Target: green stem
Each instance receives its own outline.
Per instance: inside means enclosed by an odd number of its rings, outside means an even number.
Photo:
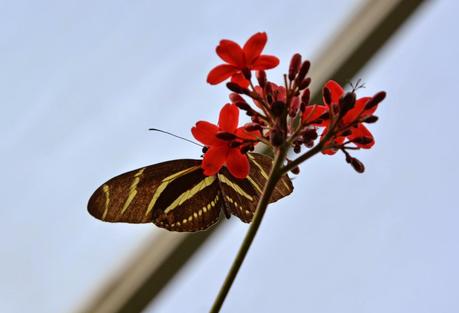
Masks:
[[[276,152],[271,171],[258,204],[255,214],[245,237],[221,288],[210,311],[211,313],[215,313],[219,312],[228,293],[242,264],[249,249],[258,230],[272,194],[278,181],[282,177],[281,170],[283,164],[289,147],[281,146]]]

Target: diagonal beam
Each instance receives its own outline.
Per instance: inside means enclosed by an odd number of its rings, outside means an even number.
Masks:
[[[78,312],[83,313],[131,313],[140,312],[154,299],[176,274],[215,231],[219,231],[222,227],[218,225],[211,231],[201,232],[186,235],[182,234],[162,232],[157,236],[145,243],[145,248],[128,263],[124,270],[119,273],[108,282],[99,293]],[[330,78],[342,82],[349,80],[357,74],[400,27],[425,1],[419,0],[369,0],[364,3],[360,9],[325,47],[319,57],[314,61],[310,76],[315,77],[311,88],[314,92],[314,101],[318,101],[320,86]]]

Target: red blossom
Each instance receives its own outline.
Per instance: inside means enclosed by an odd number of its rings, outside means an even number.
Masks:
[[[263,88],[259,86],[255,86],[254,90],[263,100],[267,98],[268,95],[272,96],[273,101],[280,101],[285,103],[286,101],[286,91],[285,87],[276,85],[276,84],[271,82],[267,82],[267,84],[266,88]],[[253,99],[254,102],[257,107],[262,108],[263,108],[263,106],[258,99]],[[267,90],[268,92],[265,91]]]
[[[339,132],[332,140],[335,145],[339,145],[343,144],[346,138],[355,144],[358,148],[369,149],[374,145],[375,141],[370,131],[363,125],[363,121],[374,113],[377,108],[377,104],[368,109],[366,106],[371,97],[363,97],[356,100],[354,105],[340,120],[336,128]],[[330,125],[330,121],[329,117],[321,119],[326,113],[330,113],[328,105],[313,105],[307,106],[303,114],[303,124],[309,124],[313,126],[320,126],[325,127],[322,137],[327,133]],[[340,99],[345,93],[344,89],[335,81],[329,80],[323,88],[330,90],[330,104],[335,105],[339,104]],[[333,154],[337,151],[334,149],[329,149],[322,152],[326,154]],[[327,103],[325,95],[322,102]]]
[[[213,85],[220,83],[231,77],[231,82],[235,83],[246,89],[250,82],[244,77],[243,71],[260,70],[265,70],[275,68],[279,63],[279,59],[274,56],[261,54],[267,41],[267,34],[263,32],[259,32],[249,38],[242,48],[236,42],[229,40],[221,40],[216,49],[217,53],[226,64],[222,64],[217,66],[210,71],[207,78],[207,82]]]
[[[253,131],[249,132],[245,130],[245,125],[238,128],[239,114],[239,108],[234,104],[227,104],[220,110],[218,125],[205,121],[198,121],[191,131],[194,137],[208,148],[204,155],[202,166],[205,175],[210,176],[214,175],[219,172],[222,166],[226,166],[231,174],[235,177],[243,179],[249,174],[249,163],[246,155],[240,149],[246,144],[254,145],[259,135],[259,131]]]

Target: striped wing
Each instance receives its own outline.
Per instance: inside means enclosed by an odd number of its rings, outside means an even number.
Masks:
[[[222,208],[228,218],[232,213],[245,222],[251,221],[259,199],[272,165],[272,158],[259,154],[252,153],[248,155],[251,166],[249,176],[245,179],[238,179],[233,177],[225,167],[215,176],[205,176],[201,168],[201,161],[187,159],[170,161],[152,165],[122,174],[109,180],[97,189],[91,197],[88,204],[88,211],[95,217],[104,221],[113,222],[142,223],[152,222],[158,226],[173,231],[193,231],[204,230],[218,221]],[[293,188],[290,180],[286,174],[276,187],[269,202],[273,202],[291,193]]]
[[[261,154],[253,153],[248,154],[250,165],[250,171],[247,179],[238,179],[232,176],[226,168],[222,169],[218,176],[220,182],[220,186],[225,203],[224,209],[228,218],[229,212],[240,218],[243,222],[250,223],[254,214],[263,189],[265,185],[272,166],[272,158]],[[270,200],[270,204],[289,194],[293,191],[293,185],[287,175],[284,175],[277,185]]]
[[[217,182],[215,176],[207,177],[202,172],[200,160],[187,160],[183,159],[165,162],[149,166],[125,173],[111,179],[98,188],[91,197],[88,204],[88,211],[95,217],[104,221],[113,222],[142,223],[152,222],[159,226],[170,230],[181,231],[194,231],[204,229],[215,223],[218,219],[222,203]]]

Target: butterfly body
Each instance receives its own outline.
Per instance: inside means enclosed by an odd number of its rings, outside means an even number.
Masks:
[[[224,167],[215,176],[205,176],[202,169],[200,160],[184,159],[169,161],[137,169],[112,178],[98,188],[91,197],[88,203],[88,211],[95,217],[104,221],[113,222],[142,223],[152,222],[158,226],[173,231],[197,231],[206,229],[217,222],[222,211],[228,219],[232,214],[238,217],[244,222],[251,222],[271,167],[272,159],[262,154],[249,153],[250,173],[245,179],[237,179]],[[269,202],[273,202],[291,193],[293,189],[290,179],[285,174],[276,187]]]

